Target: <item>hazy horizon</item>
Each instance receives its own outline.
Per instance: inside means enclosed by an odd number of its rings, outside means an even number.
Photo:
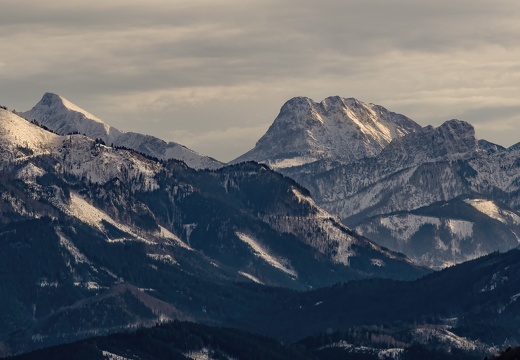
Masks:
[[[419,3],[409,0],[390,3],[383,1],[328,1],[320,4],[309,1],[261,2],[228,0],[216,3],[207,1],[110,1],[68,2],[57,0],[35,3],[24,0],[5,0],[0,15],[0,38],[3,50],[0,59],[0,103],[20,111],[30,110],[45,92],[57,93],[121,130],[144,133],[180,143],[196,151],[226,162],[251,149],[276,117],[281,106],[293,96],[306,96],[318,102],[329,96],[354,97],[362,101],[378,104],[409,117],[423,126],[438,125],[453,117],[475,125],[478,137],[507,147],[520,141],[520,25],[517,20],[520,4],[512,0],[490,2],[479,0],[470,4],[443,0],[435,3]]]

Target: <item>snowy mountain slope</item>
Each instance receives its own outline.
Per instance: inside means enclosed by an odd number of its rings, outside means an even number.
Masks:
[[[319,204],[329,211],[338,214],[351,226],[360,226],[358,230],[392,249],[401,251],[419,261],[416,251],[408,247],[399,236],[390,235],[383,227],[373,225],[372,219],[383,219],[395,213],[399,213],[411,222],[407,226],[414,226],[415,218],[402,214],[440,202],[448,202],[462,195],[481,198],[500,203],[508,211],[519,212],[520,173],[519,152],[515,149],[502,149],[489,143],[476,140],[473,127],[467,123],[451,120],[436,128],[427,127],[393,141],[376,157],[368,158],[320,172],[314,172],[309,169],[291,169],[285,172],[309,188]],[[471,245],[464,254],[454,257],[447,253],[444,260],[436,247],[440,246],[433,233],[424,234],[424,241],[430,244],[430,254],[422,253],[425,257],[420,263],[431,265],[433,260],[438,265],[444,262],[462,261],[482,254],[484,250],[507,250],[513,245],[512,236],[518,231],[515,224],[511,222],[506,225],[510,230],[500,232],[502,246],[490,249],[489,244],[498,245],[482,236],[478,242],[472,236]],[[456,245],[458,234],[452,233],[450,242],[445,235],[444,241]],[[439,213],[436,220],[429,226],[437,226],[438,222],[444,223],[443,214]],[[484,220],[490,227],[495,221],[492,215]],[[359,224],[372,223],[368,232]]]
[[[9,340],[10,347],[33,348],[39,341],[49,344],[156,322],[171,318],[172,310],[151,311],[149,306],[143,306],[144,296],[132,291],[99,298],[100,294],[124,283],[174,307],[176,318],[188,318],[206,322],[224,321],[242,301],[226,302],[231,288],[238,287],[243,292],[242,284],[261,284],[302,290],[354,279],[373,277],[413,279],[428,272],[400,254],[389,251],[354,233],[316,205],[305,189],[290,179],[257,163],[244,163],[210,171],[195,170],[176,160],[161,162],[131,150],[113,148],[79,134],[62,136],[51,133],[12,113],[1,112],[0,119],[2,165],[0,176],[0,287],[10,296],[0,299],[0,323],[8,324],[0,333],[0,342]],[[218,307],[208,301],[218,294]],[[80,325],[73,319],[82,319],[81,331],[74,332]],[[104,316],[108,312],[117,318]]]
[[[340,224],[340,220],[319,208],[305,191],[292,181],[260,165],[244,164],[230,167],[217,172],[197,173],[174,162],[165,165],[129,150],[112,148],[81,135],[58,136],[51,134],[13,114],[8,113],[7,120],[1,122],[21,131],[20,135],[15,133],[13,145],[7,137],[5,150],[8,154],[20,140],[22,135],[28,139],[50,139],[46,146],[52,150],[37,156],[20,159],[4,167],[14,169],[13,176],[25,183],[29,198],[50,203],[54,210],[73,217],[104,232],[114,227],[125,237],[153,244],[160,238],[162,242],[180,239],[184,247],[202,251],[218,262],[236,267],[236,259],[223,250],[230,246],[237,247],[236,240],[242,240],[241,250],[268,271],[264,275],[256,269],[252,275],[249,268],[238,269],[268,283],[273,281],[291,284],[301,269],[286,268],[277,258],[292,264],[294,253],[301,253],[300,264],[304,258],[314,263],[315,267],[337,267],[338,274],[329,280],[321,279],[327,283],[345,277],[381,272],[380,266],[371,265],[376,258],[379,265],[388,263],[387,275],[398,276],[408,267],[414,272],[414,266],[401,256],[384,250]],[[307,283],[310,271],[305,269],[296,286],[315,286],[319,283]],[[12,212],[22,215],[19,209],[28,207],[9,202]],[[286,243],[273,241],[281,232],[287,238]],[[223,231],[221,222],[228,223],[232,219],[236,220]],[[355,262],[359,269],[351,265],[351,258],[364,259]],[[45,145],[35,141],[34,150]],[[192,207],[204,198],[197,209]],[[249,221],[240,220],[246,213]],[[220,229],[215,236],[213,225]],[[204,211],[216,214],[209,217]],[[319,254],[320,260],[312,260]],[[270,280],[271,273],[277,275]]]
[[[402,269],[412,265],[409,260],[398,254],[384,250],[367,239],[359,236],[341,224],[339,220],[316,206],[305,190],[289,179],[270,170],[266,166],[253,163],[243,163],[208,173],[185,173],[183,182],[190,183],[197,192],[192,198],[181,197],[176,203],[178,207],[199,205],[207,209],[207,215],[195,219],[190,215],[176,233],[185,233],[190,239],[185,241],[194,248],[203,250],[205,254],[221,262],[243,266],[239,271],[253,276],[260,281],[268,285],[271,281],[262,270],[295,284],[313,279],[310,285],[315,286],[318,278],[324,281],[331,276],[335,279],[377,273],[381,276],[402,274]],[[236,251],[246,253],[249,260],[245,262],[236,256]],[[234,248],[235,256],[224,250],[230,246]],[[227,229],[222,228],[221,222],[234,224]],[[203,194],[207,199],[203,201],[197,197]],[[154,207],[165,207],[159,201]],[[381,266],[374,266],[375,258]],[[170,219],[175,213],[165,215]],[[255,258],[251,266],[251,254]],[[241,213],[241,218],[237,217],[236,212]],[[244,216],[250,220],[244,222]],[[320,265],[315,261],[324,262]]]
[[[100,119],[75,105],[61,96],[47,92],[39,102],[30,110],[21,114],[28,119],[34,120],[61,135],[76,133],[83,134],[93,139],[101,139],[106,144],[133,149],[147,155],[161,159],[175,159],[184,161],[190,166],[198,169],[205,168],[215,169],[223,165],[219,161],[199,154],[183,146],[173,142],[168,143],[152,136],[129,132],[123,132],[107,124]]]
[[[61,135],[76,133],[84,134],[94,139],[98,138],[106,141],[117,138],[122,132],[110,126],[100,119],[75,105],[66,99],[58,95],[50,93],[45,93],[40,101],[29,111],[22,113],[23,116],[30,120],[35,120]]]
[[[372,239],[383,246],[406,253],[417,262],[435,268],[441,268],[463,262],[496,251],[506,251],[519,245],[520,223],[520,217],[512,211],[506,209],[504,205],[488,199],[459,197],[446,202],[435,203],[429,206],[412,211],[395,213],[377,216],[366,219],[356,226],[356,231]]]
[[[337,213],[345,219],[352,218],[357,215],[366,216],[397,211],[415,209],[440,201],[447,201],[463,194],[483,194],[497,199],[514,209],[518,206],[519,163],[517,161],[518,151],[508,150],[490,154],[486,151],[480,151],[471,125],[457,121],[450,121],[434,129],[427,128],[397,140],[388,146],[379,156],[335,168],[327,172],[315,176],[307,174],[299,179],[303,184],[308,186],[321,204],[330,211]]]
[[[74,318],[88,319],[90,311],[97,314],[80,334],[92,334],[131,325],[141,320],[130,314],[142,314],[147,321],[159,321],[165,312],[154,313],[140,305],[141,296],[109,297],[107,301],[91,302],[70,312],[70,307],[124,282],[174,306],[182,316],[208,322],[226,319],[226,311],[208,305],[208,290],[215,286],[232,287],[255,283],[303,290],[349,280],[376,277],[413,279],[428,272],[401,255],[384,249],[342,225],[338,219],[317,206],[306,190],[290,179],[257,163],[244,163],[209,171],[196,170],[179,161],[159,161],[128,149],[114,148],[80,134],[61,136],[51,133],[12,113],[3,111],[0,116],[2,166],[0,177],[0,287],[12,296],[0,299],[0,323],[9,324],[0,334],[0,342],[14,332],[31,334],[19,346],[34,346],[34,338],[51,344],[62,329],[68,332],[78,326],[67,314],[80,314]],[[119,318],[114,322],[101,315],[112,308]],[[125,306],[130,316],[125,318]]]
[[[341,98],[337,96],[327,98],[319,103],[304,97],[294,98],[285,103],[281,109],[279,114],[267,132],[257,143],[255,148],[236,159],[232,163],[252,160],[269,164],[273,168],[287,168],[325,159],[342,163],[347,163],[364,157],[377,155],[391,140],[419,129],[419,125],[402,115],[391,112],[381,106],[365,103],[352,98]]]
[[[2,155],[0,158],[1,162],[11,161],[24,158],[31,156],[51,153],[58,145],[60,141],[59,136],[44,130],[36,125],[22,119],[17,115],[4,109],[0,109],[0,150]]]

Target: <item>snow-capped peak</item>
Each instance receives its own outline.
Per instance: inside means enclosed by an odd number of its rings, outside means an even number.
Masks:
[[[30,110],[22,114],[28,119],[35,120],[61,135],[77,132],[81,133],[93,138],[98,138],[108,142],[122,133],[116,129],[112,128],[106,123],[97,117],[79,107],[63,97],[59,95],[51,93],[45,93],[41,100]]]
[[[107,130],[111,127],[100,119],[94,115],[81,108],[59,95],[51,93],[45,93],[42,99],[42,101],[48,102],[51,106],[61,103],[63,106],[72,111],[83,114],[87,118],[103,124]]]
[[[28,119],[34,120],[61,135],[76,133],[84,134],[93,139],[101,139],[107,144],[129,148],[150,156],[166,160],[175,159],[184,161],[188,166],[199,169],[204,168],[214,169],[223,166],[220,162],[206,156],[201,155],[179,144],[172,142],[167,142],[152,136],[129,132],[124,132],[112,127],[99,118],[86,111],[59,95],[51,93],[45,93],[41,100],[30,110],[22,114]]]
[[[306,97],[297,97],[289,100],[282,107],[279,114],[267,132],[257,143],[254,149],[238,158],[234,162],[253,160],[261,162],[266,162],[273,167],[290,167],[312,162],[317,160],[326,159],[347,163],[364,157],[377,155],[386,145],[396,138],[417,130],[421,128],[418,124],[406,117],[389,111],[381,106],[363,102],[353,98],[342,98],[338,96],[331,96],[318,103]]]

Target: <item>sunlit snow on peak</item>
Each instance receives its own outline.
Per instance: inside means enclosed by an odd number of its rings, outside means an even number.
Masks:
[[[97,122],[104,124],[107,131],[109,130],[110,126],[104,122],[104,121],[92,114],[74,104],[63,97],[58,95],[57,95],[61,100],[64,106],[70,110],[83,114],[86,117]]]

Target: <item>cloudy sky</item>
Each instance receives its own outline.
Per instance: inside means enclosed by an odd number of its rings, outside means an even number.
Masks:
[[[273,121],[284,102],[295,96],[306,96],[318,101],[332,95],[358,98],[407,115],[422,125],[438,125],[451,118],[466,120],[476,127],[478,136],[508,147],[520,140],[520,0],[440,0],[427,2],[414,0],[218,0],[67,0],[2,0],[0,6],[0,104],[19,110],[29,110],[46,91],[57,93],[121,130],[142,132],[181,143],[197,151],[224,161],[233,159],[251,148]]]

